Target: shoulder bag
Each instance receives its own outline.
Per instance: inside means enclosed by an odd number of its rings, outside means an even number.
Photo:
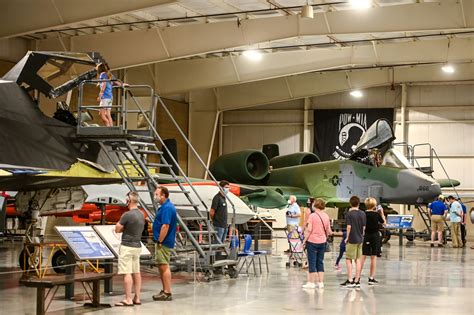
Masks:
[[[325,250],[326,252],[330,252],[331,250],[330,243],[329,245],[328,238],[328,234],[323,221],[320,215],[315,211],[314,213],[319,217],[326,235]]]

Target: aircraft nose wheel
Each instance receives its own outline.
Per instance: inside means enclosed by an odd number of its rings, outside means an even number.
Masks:
[[[24,270],[31,270],[39,267],[39,257],[35,255],[34,254],[34,258],[28,255],[27,251],[24,249],[20,252],[19,259],[19,264],[21,269]],[[34,248],[30,248],[30,252],[34,251]]]
[[[204,276],[205,280],[209,282],[210,281],[214,278],[214,272],[211,270],[207,270],[204,272]]]

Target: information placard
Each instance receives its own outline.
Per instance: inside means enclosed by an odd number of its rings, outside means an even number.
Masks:
[[[97,233],[105,242],[116,256],[118,257],[119,253],[119,249],[121,242],[122,233],[115,233],[115,225],[94,225],[93,228]],[[147,256],[151,255],[150,251],[147,249],[143,243],[141,243],[141,251],[140,256]]]
[[[387,222],[386,226],[387,228],[396,229],[408,229],[412,227],[413,221],[413,215],[388,215],[387,218]]]
[[[100,237],[96,233],[91,226],[57,226],[55,228],[59,235],[64,239],[75,256],[79,260],[102,259],[113,259],[115,256]]]

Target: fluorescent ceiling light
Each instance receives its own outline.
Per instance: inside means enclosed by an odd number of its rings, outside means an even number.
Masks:
[[[364,95],[363,94],[360,90],[354,90],[350,92],[350,95],[356,98],[360,98]]]
[[[349,4],[355,9],[365,9],[370,8],[372,4],[372,0],[349,0]]]
[[[455,72],[455,68],[451,65],[445,65],[441,68],[443,72],[448,73],[453,73]]]
[[[253,61],[260,61],[262,58],[262,54],[260,51],[256,50],[248,50],[243,52],[243,56],[244,56],[250,60]]]

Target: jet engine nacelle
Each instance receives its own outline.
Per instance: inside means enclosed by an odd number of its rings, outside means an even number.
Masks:
[[[262,184],[269,172],[269,162],[267,157],[262,152],[255,150],[245,150],[219,156],[210,168],[213,175],[219,180],[227,180],[231,182],[246,184]]]
[[[319,157],[313,153],[309,152],[301,152],[275,157],[270,160],[270,164],[273,169],[300,165],[320,162]]]

